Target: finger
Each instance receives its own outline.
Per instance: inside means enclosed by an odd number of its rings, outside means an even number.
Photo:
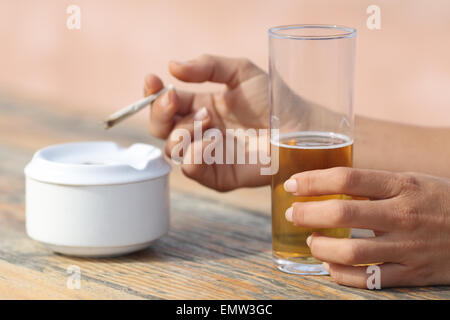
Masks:
[[[342,167],[337,167],[328,169],[320,170],[307,171],[293,175],[285,182],[284,186],[285,190],[299,196],[313,196],[335,194],[344,194],[356,196],[368,197],[374,199],[381,199],[393,197],[397,195],[401,192],[402,184],[404,178],[399,174],[383,171]]]
[[[211,141],[199,141],[197,140],[189,145],[186,151],[186,155],[182,164],[181,168],[184,174],[188,177],[195,180],[208,187],[215,189],[219,191],[226,191],[224,190],[218,190],[218,186],[223,185],[217,179],[217,172],[215,172],[214,165],[209,165],[203,161],[199,162],[195,160],[195,153],[199,153],[203,151],[208,145],[212,143]]]
[[[390,200],[381,200],[377,201],[365,200],[342,200],[334,199],[330,200],[303,202],[299,202],[293,203],[291,207],[286,210],[285,215],[287,220],[293,222],[294,225],[311,228],[328,228],[349,227],[382,231],[389,231],[398,228],[398,225],[401,221],[400,217],[395,213]]]
[[[179,90],[175,90],[179,104],[177,114],[185,115],[191,112],[192,105],[195,95],[195,94],[190,92]],[[145,77],[144,84],[144,96],[148,96],[155,93],[159,91],[163,88],[163,83],[160,78],[152,74],[150,74]]]
[[[160,138],[166,138],[173,126],[174,121],[173,117],[176,112],[178,107],[177,98],[173,90],[171,90],[158,97],[152,104],[150,110],[149,132],[154,136]],[[150,74],[145,77],[144,84],[144,96],[148,96],[161,90],[164,86],[160,78],[152,74]]]
[[[364,266],[351,266],[329,263],[323,263],[324,269],[328,271],[335,282],[342,285],[353,287],[369,289],[380,289],[390,287],[408,285],[406,274],[406,267],[399,264],[390,263],[378,265]]]
[[[183,81],[190,82],[202,82],[209,81],[219,83],[227,84],[230,88],[234,88],[244,81],[249,79],[262,71],[247,59],[231,58],[209,55],[201,55],[201,56],[193,60],[186,62],[179,62],[171,61],[169,65],[170,72],[177,78]]]
[[[177,114],[183,116],[188,114],[192,112],[192,108],[195,97],[194,93],[181,90],[175,90],[178,100],[179,104]]]
[[[181,167],[184,174],[188,177],[197,181],[203,185],[220,192],[225,192],[235,189],[237,185],[242,185],[241,179],[243,175],[239,175],[235,172],[238,171],[239,165],[225,164],[225,154],[220,151],[223,147],[223,140],[221,139],[212,138],[212,139],[197,140],[190,144],[187,150]],[[200,164],[195,162],[194,154],[199,151],[203,152],[203,160]],[[246,170],[252,170],[252,165],[245,165]],[[215,130],[221,135],[221,133],[217,128]],[[216,167],[220,164],[220,168]]]
[[[145,77],[144,82],[144,96],[148,96],[155,93],[159,91],[164,87],[163,83],[160,78],[155,75],[151,74],[150,74]]]
[[[315,233],[307,238],[307,243],[311,250],[312,255],[317,259],[321,261],[325,261],[345,265],[352,265],[369,264],[385,262],[400,262],[403,256],[402,251],[396,244],[382,237],[362,238],[354,239],[329,237]]]
[[[174,127],[167,140],[165,147],[165,152],[168,157],[178,162],[185,156],[184,152],[193,140],[199,138],[202,142],[202,136],[198,137],[195,137],[195,129],[198,128],[201,133],[211,124],[211,117],[207,108],[203,107],[195,113],[180,119]],[[202,155],[200,155],[201,160]]]
[[[176,120],[175,115],[185,115],[191,112],[193,99],[194,99],[194,94],[188,92],[182,91],[169,90],[154,101],[150,109],[149,132],[156,137],[164,139],[168,136],[172,129]],[[144,96],[148,96],[157,92],[163,88],[163,83],[157,76],[150,74],[145,77],[144,84]]]
[[[177,112],[179,105],[178,98],[174,90],[169,90],[156,99],[151,106],[150,113],[149,130],[152,135],[159,138],[164,139],[168,137],[174,126],[175,122],[175,117],[174,117]]]

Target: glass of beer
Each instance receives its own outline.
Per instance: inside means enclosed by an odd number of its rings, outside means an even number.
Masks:
[[[272,177],[271,187],[272,197],[272,241],[274,262],[279,269],[285,272],[297,274],[328,274],[321,266],[321,262],[312,257],[310,250],[306,243],[306,238],[315,231],[330,237],[343,238],[350,236],[350,228],[314,229],[295,226],[285,218],[285,212],[294,202],[321,201],[331,199],[351,199],[346,195],[337,194],[311,197],[296,197],[284,190],[284,182],[294,174],[305,171],[335,167],[351,167],[353,150],[353,85],[356,30],[348,27],[332,25],[291,25],[269,28],[269,54],[270,102]]]

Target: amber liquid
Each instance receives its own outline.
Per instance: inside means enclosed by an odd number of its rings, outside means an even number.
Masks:
[[[280,136],[279,142],[271,142],[271,154],[279,157],[279,166],[278,173],[272,176],[272,235],[273,253],[275,257],[299,263],[316,264],[320,262],[311,256],[310,250],[306,243],[306,238],[314,232],[319,232],[330,237],[345,238],[350,236],[350,228],[323,229],[314,229],[295,226],[285,218],[285,211],[295,202],[318,201],[330,199],[351,199],[345,195],[332,195],[312,197],[297,197],[285,191],[283,185],[286,180],[293,174],[309,170],[322,169],[340,166],[352,167],[352,140],[345,136],[326,132],[299,132]]]

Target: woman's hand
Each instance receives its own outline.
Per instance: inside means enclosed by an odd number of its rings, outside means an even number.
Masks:
[[[187,82],[204,82],[208,81],[225,84],[227,89],[216,93],[201,93],[181,91],[170,91],[158,98],[152,105],[150,119],[149,130],[152,135],[166,140],[165,153],[170,156],[173,149],[179,142],[175,129],[185,129],[194,137],[194,120],[202,121],[202,132],[209,128],[218,128],[225,138],[225,129],[255,129],[268,128],[269,122],[268,91],[267,74],[256,66],[246,59],[236,59],[207,55],[203,55],[196,59],[184,63],[170,62],[169,67],[171,74],[180,80]],[[207,186],[217,190],[224,191],[246,186],[256,186],[268,184],[270,177],[266,175],[260,175],[260,165],[242,164],[206,164],[203,160],[201,164],[182,164],[182,170],[188,176]],[[148,75],[145,80],[144,96],[149,95],[158,91],[163,87],[162,81],[156,75]],[[200,141],[194,141],[186,150],[186,155],[192,156],[195,144],[199,143],[202,151],[206,145]]]
[[[450,284],[450,180],[416,173],[394,173],[382,171],[342,168],[334,168],[305,172],[293,175],[285,184],[285,190],[299,196],[313,196],[333,194],[344,194],[368,198],[372,200],[331,200],[296,203],[286,211],[286,218],[296,225],[311,228],[327,228],[350,227],[375,230],[375,238],[341,239],[327,237],[314,233],[307,241],[313,256],[324,262],[324,266],[337,283],[354,287],[367,288],[366,280],[370,275],[366,273],[367,266],[355,266],[362,264],[380,263],[381,287]]]

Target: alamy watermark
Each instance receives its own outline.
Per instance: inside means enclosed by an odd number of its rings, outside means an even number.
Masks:
[[[270,137],[278,137],[279,130],[277,129],[226,129],[225,134],[220,130],[216,128],[212,128],[208,129],[203,132],[202,125],[202,121],[194,121],[193,137],[189,130],[180,128],[174,130],[170,138],[171,142],[177,143],[171,149],[171,158],[174,163],[179,164],[206,164],[210,165],[215,164],[237,164],[260,165],[260,175],[271,175],[278,172],[278,161],[270,161],[278,157],[277,148],[274,148],[271,155],[269,145]]]
[[[375,5],[371,5],[367,7],[366,12],[369,16],[366,21],[366,25],[369,30],[380,30],[381,28],[381,10],[379,6]]]
[[[371,275],[367,278],[366,283],[368,289],[373,290],[375,289],[380,290],[381,288],[381,268],[377,265],[371,265],[367,267],[366,272],[366,273]]]
[[[69,5],[66,10],[66,13],[70,15],[69,16],[66,21],[66,25],[69,30],[74,30],[74,29],[78,30],[81,29],[81,10],[79,6],[77,5]]]

